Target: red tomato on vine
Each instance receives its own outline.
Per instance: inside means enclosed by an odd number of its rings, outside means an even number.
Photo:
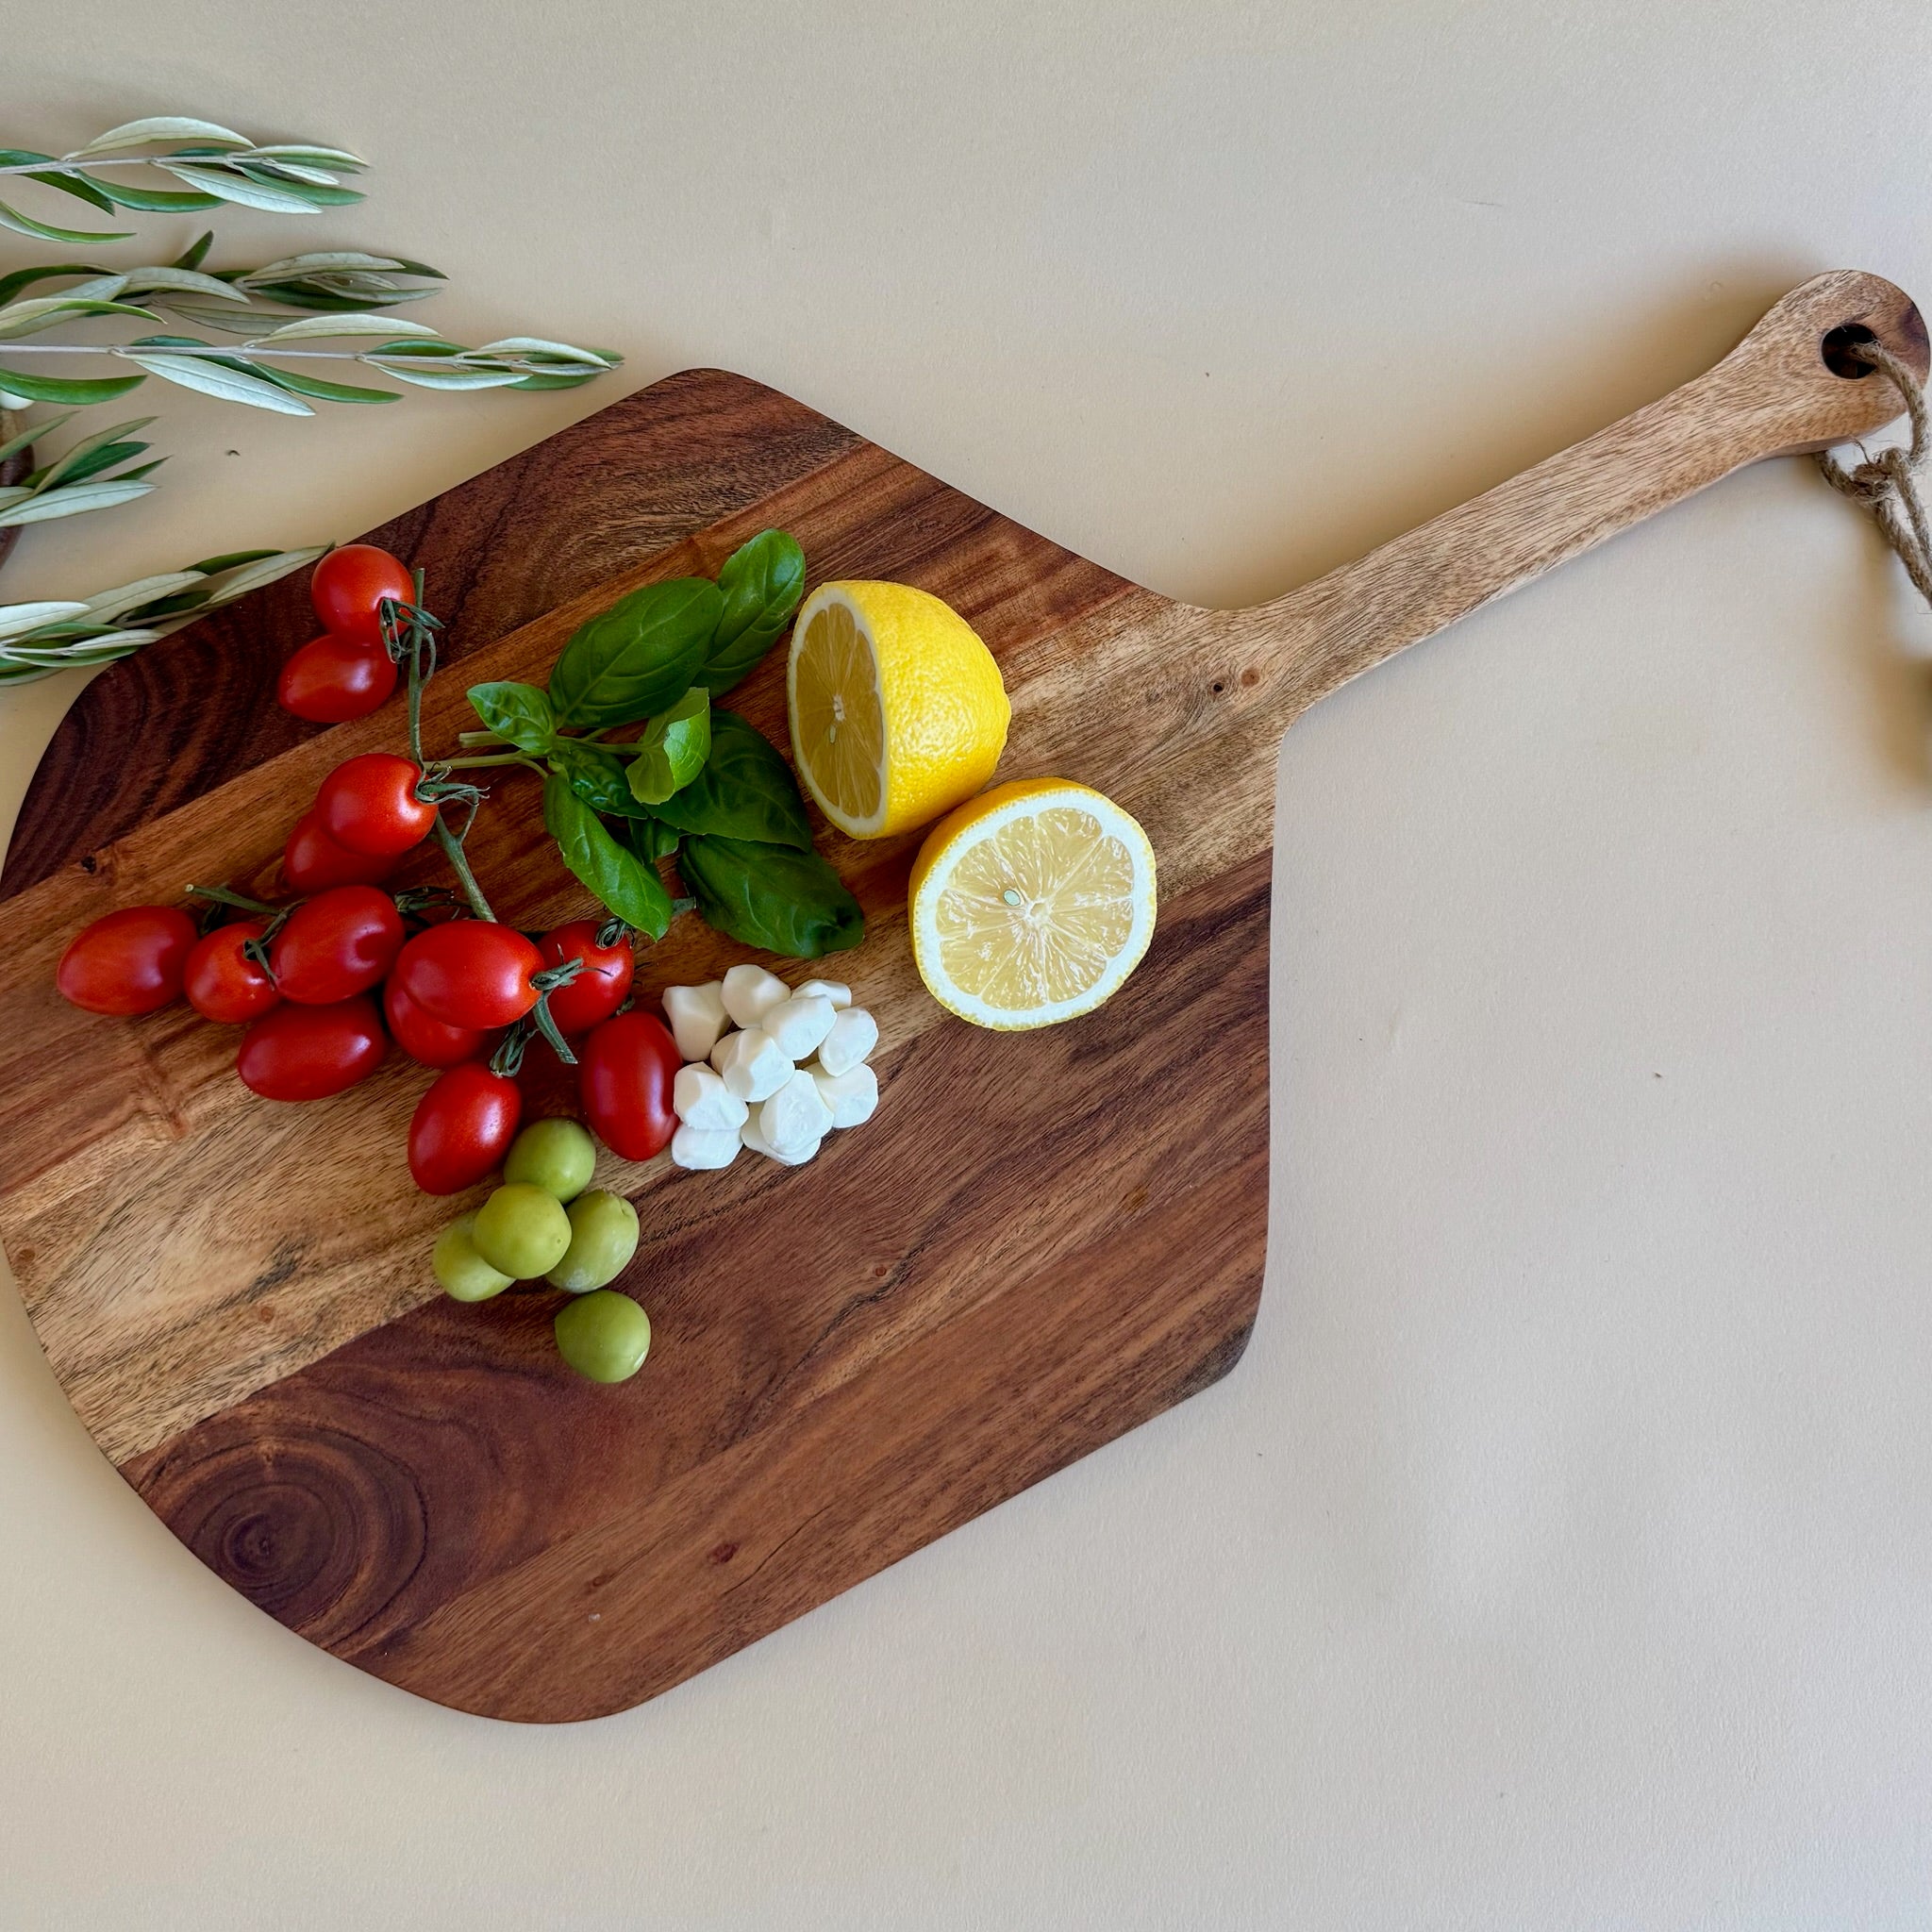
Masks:
[[[94,1013],[120,1016],[146,1015],[169,1004],[182,993],[186,962],[197,941],[195,923],[178,908],[142,905],[111,912],[89,924],[71,941],[57,968],[56,988],[70,1003]]]
[[[452,1025],[428,1015],[411,999],[393,973],[384,987],[384,1014],[391,1037],[404,1053],[420,1064],[439,1070],[482,1057],[495,1039],[493,1031]]]
[[[636,1008],[603,1022],[591,1035],[579,1057],[579,1092],[587,1115],[595,1132],[622,1158],[636,1161],[649,1160],[669,1144],[677,1124],[673,1109],[673,1085],[683,1060],[668,1029],[654,1014]]]
[[[435,925],[410,939],[396,961],[394,974],[408,998],[427,1015],[453,1025],[486,1029],[508,1025],[530,1010],[540,994],[532,980],[544,965],[537,946],[521,932],[493,921],[468,919]]]
[[[412,604],[415,594],[412,575],[396,558],[375,546],[358,543],[341,546],[328,553],[317,563],[310,578],[310,595],[317,616],[328,632],[346,638],[379,643],[381,638],[379,609],[384,599]]]
[[[282,867],[284,880],[292,893],[308,895],[345,884],[377,884],[394,871],[406,855],[372,855],[349,851],[330,837],[313,808],[292,828],[284,850]]]
[[[385,1056],[388,1044],[375,1000],[366,994],[326,1006],[279,1005],[248,1027],[237,1057],[237,1072],[245,1086],[264,1098],[288,1102],[306,1102],[340,1092],[374,1072]]]
[[[270,944],[270,968],[282,997],[303,1005],[331,1005],[373,989],[386,976],[405,943],[406,928],[393,898],[372,885],[346,885],[326,891],[302,904],[291,914]]]
[[[630,993],[635,969],[635,955],[625,931],[610,945],[600,944],[598,935],[608,921],[584,918],[553,929],[541,942],[540,951],[545,966],[555,966],[574,958],[583,962],[577,976],[550,991],[549,1010],[559,1030],[567,1037],[581,1035],[609,1017]]]
[[[277,682],[277,700],[286,710],[311,723],[335,724],[360,718],[375,710],[394,692],[399,670],[381,642],[328,634],[319,637],[296,651],[283,665]]]
[[[522,1110],[522,1093],[514,1080],[495,1073],[480,1061],[469,1061],[450,1068],[425,1091],[413,1116],[408,1138],[408,1161],[412,1176],[420,1190],[432,1194],[455,1193],[480,1182],[502,1162],[517,1131]]]
[[[437,815],[437,805],[417,795],[424,773],[412,759],[395,753],[376,752],[351,758],[329,774],[318,790],[315,810],[324,830],[339,845],[352,852],[376,857],[398,857],[421,841],[429,833]]]
[[[244,951],[247,941],[260,940],[268,928],[263,919],[246,919],[221,925],[198,941],[187,958],[183,989],[192,1007],[206,1019],[224,1024],[244,1024],[258,1018],[280,1002],[281,995],[263,965]]]

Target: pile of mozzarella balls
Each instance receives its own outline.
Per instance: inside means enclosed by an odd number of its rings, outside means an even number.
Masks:
[[[708,1170],[729,1166],[742,1146],[790,1167],[813,1158],[828,1132],[858,1125],[873,1115],[878,1097],[877,1079],[867,1062],[879,1039],[872,1015],[853,1005],[847,985],[817,978],[794,989],[757,964],[740,964],[716,982],[665,990],[663,1006],[684,1065],[675,1079],[673,1105],[679,1123],[670,1145],[672,1161],[681,1169]]]

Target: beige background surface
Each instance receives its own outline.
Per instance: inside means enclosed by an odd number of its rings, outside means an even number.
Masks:
[[[585,1728],[526,1732],[432,1709],[289,1638],[207,1576],[119,1484],[67,1410],[11,1295],[0,1314],[0,1924],[23,1926],[1922,1926],[1932,1884],[1932,783],[1924,764],[1927,619],[1854,513],[1790,462],[1735,480],[1347,690],[1296,728],[1280,768],[1276,928],[1274,1247],[1260,1328],[1239,1374],[1205,1397],[649,1707]],[[1808,272],[1857,265],[1932,296],[1932,16],[1905,0],[1833,9],[1793,0],[1370,0],[1362,7],[478,5],[82,1],[9,12],[0,78],[5,137],[50,146],[151,110],[350,142],[379,164],[363,211],[305,225],[243,215],[222,224],[229,262],[338,240],[423,255],[455,277],[431,317],[472,341],[518,326],[622,348],[629,384],[701,360],[768,379],[1063,541],[1170,593],[1232,604],[1312,575],[1690,375]],[[6,575],[9,597],[93,589],[222,547],[350,534],[615,395],[611,388],[558,398],[436,397],[295,423],[158,394],[173,460],[149,504],[34,534]],[[0,809],[10,812],[71,685],[0,699]]]

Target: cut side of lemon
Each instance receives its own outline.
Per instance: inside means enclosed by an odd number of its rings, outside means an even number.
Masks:
[[[1104,794],[1072,781],[1043,779],[1005,784],[963,805],[934,827],[920,854],[911,875],[910,922],[915,963],[928,990],[947,1009],[978,1025],[1004,1030],[1035,1029],[1096,1009],[1123,985],[1147,950],[1156,924],[1156,857],[1141,824]]]
[[[880,581],[841,581],[822,585],[804,602],[794,626],[787,671],[788,713],[795,765],[802,784],[830,822],[852,838],[880,837],[925,824],[979,791],[991,776],[1005,744],[1011,711],[997,665],[978,635],[941,599],[912,586]]]

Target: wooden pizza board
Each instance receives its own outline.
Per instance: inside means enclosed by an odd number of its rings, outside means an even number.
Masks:
[[[1260,1297],[1268,1189],[1267,947],[1273,773],[1282,730],[1324,691],[1536,573],[1753,458],[1869,432],[1898,408],[1885,381],[1835,375],[1819,354],[1827,330],[1862,325],[1924,371],[1926,336],[1909,301],[1877,278],[1840,273],[1796,291],[1717,369],[1626,421],[1304,591],[1247,612],[1212,612],[1160,598],[1057,547],[783,396],[736,375],[696,370],[656,384],[368,535],[424,569],[449,646],[425,707],[425,743],[453,749],[472,681],[543,677],[574,627],[642,581],[715,570],[738,542],[771,525],[801,539],[810,577],[899,577],[945,597],[994,649],[1015,706],[1002,776],[1058,774],[1099,785],[1145,824],[1160,863],[1159,930],[1141,970],[1102,1012],[1041,1034],[996,1036],[945,1018],[911,971],[903,901],[917,836],[857,845],[823,830],[821,845],[866,906],[866,942],[831,964],[881,1020],[879,1113],[798,1171],[746,1157],[721,1174],[602,1159],[598,1180],[637,1199],[646,1240],[622,1284],[650,1310],[655,1347],[643,1373],[615,1389],[577,1380],[551,1344],[555,1294],[527,1289],[473,1307],[441,1297],[426,1265],[435,1232],[462,1205],[415,1191],[402,1153],[409,1112],[432,1075],[397,1056],[358,1089],[308,1108],[260,1102],[233,1077],[236,1034],[176,1008],[134,1023],[80,1014],[53,993],[53,963],[79,925],[122,904],[177,899],[192,881],[279,897],[279,848],[325,773],[354,752],[403,745],[400,699],[363,722],[318,730],[274,705],[279,661],[314,631],[300,581],[277,585],[109,670],[81,695],[49,748],[20,817],[0,891],[12,897],[0,977],[0,1233],[47,1357],[80,1418],[130,1485],[205,1565],[289,1627],[362,1670],[445,1705],[504,1718],[559,1722],[621,1710],[663,1690],[1216,1380],[1241,1357]],[[498,782],[470,848],[502,917],[536,928],[590,909],[542,836],[533,779]],[[641,960],[640,990],[713,977],[746,952],[688,917]],[[783,745],[782,648],[732,698]],[[555,1062],[532,1075],[531,1114],[575,1107]],[[398,880],[441,875],[430,856]]]

